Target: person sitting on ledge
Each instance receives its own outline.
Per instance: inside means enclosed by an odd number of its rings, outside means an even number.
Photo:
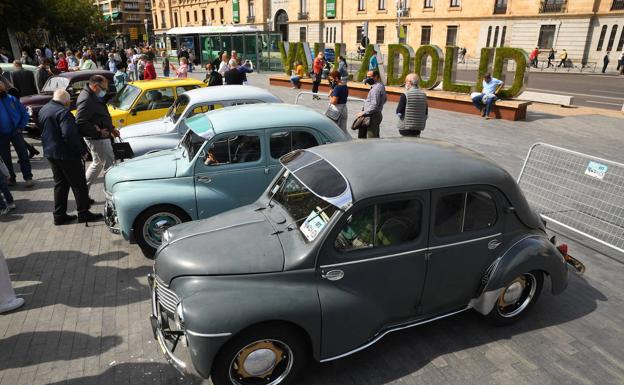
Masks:
[[[474,106],[482,112],[481,116],[490,119],[489,115],[492,105],[498,99],[497,94],[504,87],[504,82],[498,79],[492,77],[490,73],[486,73],[483,78],[482,89],[482,93],[473,93],[471,96]]]
[[[293,85],[292,89],[299,89],[301,88],[301,84],[300,80],[304,77],[304,69],[302,65],[297,61],[295,61],[293,67],[295,68],[291,71],[292,75],[290,79],[290,80]]]

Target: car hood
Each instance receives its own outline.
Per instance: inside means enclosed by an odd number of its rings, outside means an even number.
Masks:
[[[184,276],[253,274],[276,272],[282,271],[284,266],[284,252],[274,228],[262,213],[255,210],[257,206],[247,205],[204,220],[189,222],[169,228],[169,240],[162,245],[158,251],[154,266],[156,274],[165,282],[170,283],[175,277]]]
[[[174,125],[169,118],[165,119],[158,119],[130,125],[122,127],[120,130],[120,132],[122,139],[163,134],[171,132],[174,128]]]
[[[52,99],[52,95],[50,94],[35,94],[37,95],[33,95],[22,97],[20,98],[20,102],[25,106],[37,106],[37,105],[41,106],[45,104]]]
[[[121,182],[141,180],[172,178],[176,176],[177,162],[180,156],[180,149],[175,149],[165,150],[145,155],[125,161],[109,169],[105,177],[105,187],[106,191],[110,191],[115,184]]]

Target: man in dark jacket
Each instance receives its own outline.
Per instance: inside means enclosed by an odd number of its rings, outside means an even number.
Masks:
[[[21,171],[27,187],[32,187],[34,184],[32,180],[33,177],[27,147],[23,137],[22,131],[28,122],[29,117],[24,107],[17,98],[8,94],[5,84],[0,81],[0,154],[10,174],[10,185],[16,184],[16,175],[13,168],[10,146],[12,144],[15,149],[18,156]]]
[[[224,73],[225,84],[229,85],[242,85],[244,80],[244,76],[238,69],[238,64],[235,59],[230,59],[229,64],[231,69]]]
[[[208,86],[212,86],[223,85],[223,77],[217,72],[212,63],[208,63],[206,66],[206,75],[204,80],[203,80]]]
[[[87,158],[88,151],[80,135],[73,116],[69,110],[70,102],[70,97],[67,91],[61,89],[55,91],[52,100],[42,107],[39,113],[39,121],[42,128],[41,138],[43,146],[44,155],[49,161],[55,182],[54,191],[54,225],[61,225],[66,224],[76,219],[76,215],[67,215],[67,204],[69,189],[72,189],[76,202],[79,223],[94,221],[102,218],[102,214],[94,214],[89,211],[90,206],[87,186],[84,171],[83,160]]]
[[[103,99],[108,88],[108,80],[104,77],[100,75],[92,75],[88,84],[81,92],[77,99],[76,122],[78,126],[80,134],[84,137],[89,147],[93,160],[86,172],[87,185],[90,187],[95,181],[103,169],[105,173],[114,163],[114,156],[111,142],[109,138],[114,129],[111,116]]]
[[[43,88],[48,79],[53,75],[50,69],[51,60],[47,58],[44,58],[39,66],[35,72],[35,79],[37,88],[40,93],[43,89]]]
[[[33,72],[29,71],[23,69],[21,60],[15,60],[13,64],[16,70],[12,72],[12,80],[13,84],[19,91],[21,97],[33,95],[38,93]]]

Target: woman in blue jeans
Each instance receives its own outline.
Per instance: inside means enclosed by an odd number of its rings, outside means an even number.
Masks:
[[[32,187],[33,185],[31,168],[28,150],[21,131],[28,122],[29,116],[24,107],[17,98],[8,94],[4,83],[0,81],[0,154],[8,170],[10,177],[9,185],[14,184],[16,179],[15,173],[13,169],[10,146],[12,144],[18,156],[21,171],[27,187]]]

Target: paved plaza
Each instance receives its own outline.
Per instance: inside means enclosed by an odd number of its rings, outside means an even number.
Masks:
[[[151,261],[143,257],[138,247],[109,232],[102,221],[87,226],[76,224],[59,227],[53,226],[53,179],[47,162],[38,156],[32,163],[37,184],[34,189],[25,189],[21,183],[13,190],[18,208],[9,216],[0,218],[0,246],[6,255],[16,292],[26,300],[25,307],[0,316],[0,385],[41,384],[210,384],[202,379],[181,376],[166,363],[152,336],[149,322],[150,298],[146,276],[151,270]],[[558,234],[559,239],[570,243],[570,253],[587,264],[585,276],[570,275],[569,287],[562,295],[553,296],[547,283],[540,299],[528,317],[512,327],[497,328],[490,326],[475,312],[467,312],[438,322],[391,334],[369,349],[341,360],[325,364],[309,364],[298,383],[302,385],[461,384],[561,384],[624,384],[624,256],[593,243],[589,243],[569,234]],[[531,106],[526,122],[485,120],[476,116],[431,109],[424,137],[447,140],[481,152],[517,176],[531,143],[545,142],[624,163],[624,115],[618,112],[604,113],[598,110]],[[381,137],[397,137],[395,110],[397,103],[388,103],[385,109]],[[297,91],[286,88],[274,88],[274,92],[286,102],[293,102]],[[94,209],[101,211],[104,196],[101,182],[91,190],[97,203]],[[267,75],[250,75],[251,84],[267,87]],[[322,112],[327,102],[315,102],[308,96],[302,102]],[[357,112],[359,105],[349,104],[351,118]]]

